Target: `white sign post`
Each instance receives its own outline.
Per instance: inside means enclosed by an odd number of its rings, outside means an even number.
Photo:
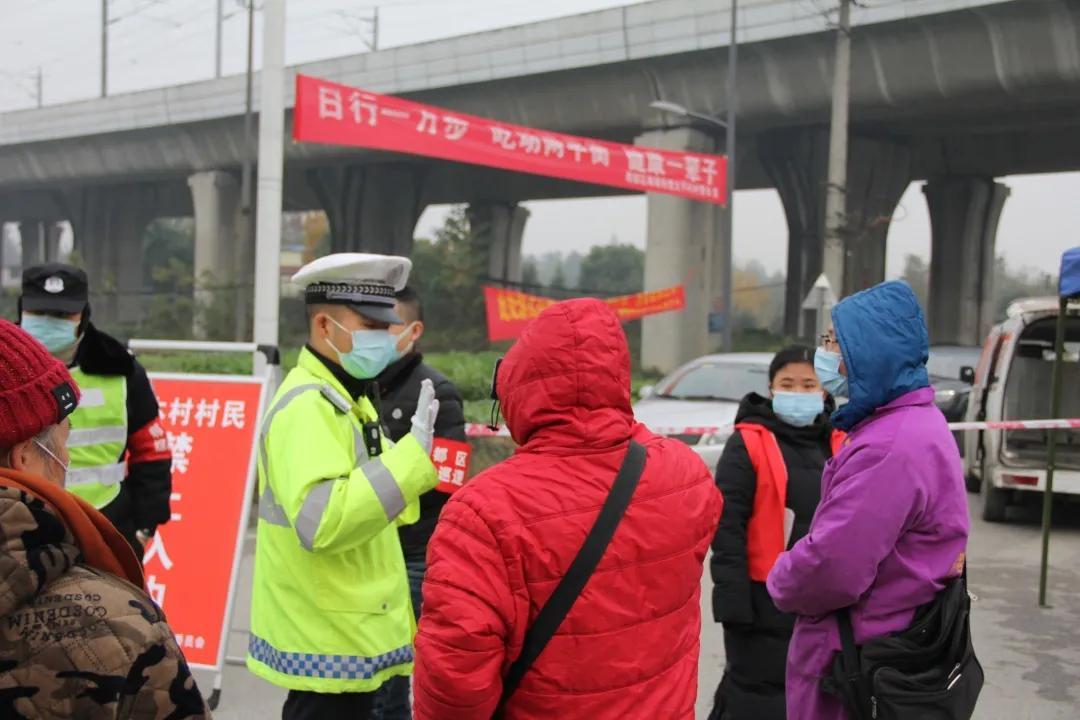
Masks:
[[[828,331],[831,309],[838,303],[837,298],[826,275],[822,273],[817,279],[801,305],[801,309],[816,311],[816,339],[822,336]]]

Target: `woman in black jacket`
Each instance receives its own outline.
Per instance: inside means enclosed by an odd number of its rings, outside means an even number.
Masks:
[[[769,368],[770,398],[752,392],[742,400],[736,419],[737,429],[727,442],[715,476],[725,501],[720,525],[712,545],[713,619],[724,624],[726,663],[710,720],[783,720],[785,716],[785,663],[795,618],[779,611],[770,599],[763,580],[779,552],[789,548],[806,534],[819,501],[822,472],[841,436],[835,435],[828,421],[826,397],[813,368],[814,350],[796,345],[782,350],[774,358]]]

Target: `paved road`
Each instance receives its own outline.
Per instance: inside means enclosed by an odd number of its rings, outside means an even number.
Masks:
[[[1076,720],[1080,715],[1080,562],[1080,506],[1073,506],[1055,533],[1051,557],[1050,594],[1051,610],[1037,607],[1038,559],[1041,545],[1036,508],[1023,509],[1005,525],[990,525],[975,518],[969,550],[971,589],[978,597],[973,616],[976,649],[986,671],[987,680],[976,715],[976,720]],[[279,716],[284,693],[258,680],[239,667],[230,667],[225,671],[222,702],[214,716],[220,720],[262,719]],[[708,583],[703,579],[703,646],[700,676],[698,718],[705,718],[723,666],[722,636],[706,608]],[[251,559],[250,546],[245,556],[235,627],[247,628]],[[232,633],[230,650],[241,655],[247,635],[240,629]],[[199,673],[200,686],[209,693],[213,678]],[[977,503],[972,503],[973,516],[977,518]]]

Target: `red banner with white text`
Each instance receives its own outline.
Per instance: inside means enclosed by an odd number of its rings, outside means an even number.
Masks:
[[[253,475],[253,451],[260,420],[265,380],[248,377],[153,374],[149,377],[159,401],[159,418],[172,454],[171,520],[160,527],[145,549],[144,561],[148,593],[163,609],[191,666],[220,669],[224,662],[230,600],[238,568]]]
[[[644,192],[655,192],[725,205],[725,156],[661,150],[545,131],[460,113],[297,74],[293,137],[297,141],[362,147],[418,155]]]
[[[485,286],[484,291],[489,341],[516,339],[526,325],[548,307],[559,301],[553,299],[524,293],[508,289]],[[685,291],[683,285],[669,288],[601,299],[615,310],[622,322],[629,322],[649,315],[682,310],[686,305]]]

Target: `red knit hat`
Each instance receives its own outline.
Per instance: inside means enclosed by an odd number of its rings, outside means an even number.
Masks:
[[[0,318],[0,449],[9,448],[35,436],[50,426],[60,422],[76,408],[80,394],[78,388],[63,362],[55,358],[34,338],[19,327]]]

